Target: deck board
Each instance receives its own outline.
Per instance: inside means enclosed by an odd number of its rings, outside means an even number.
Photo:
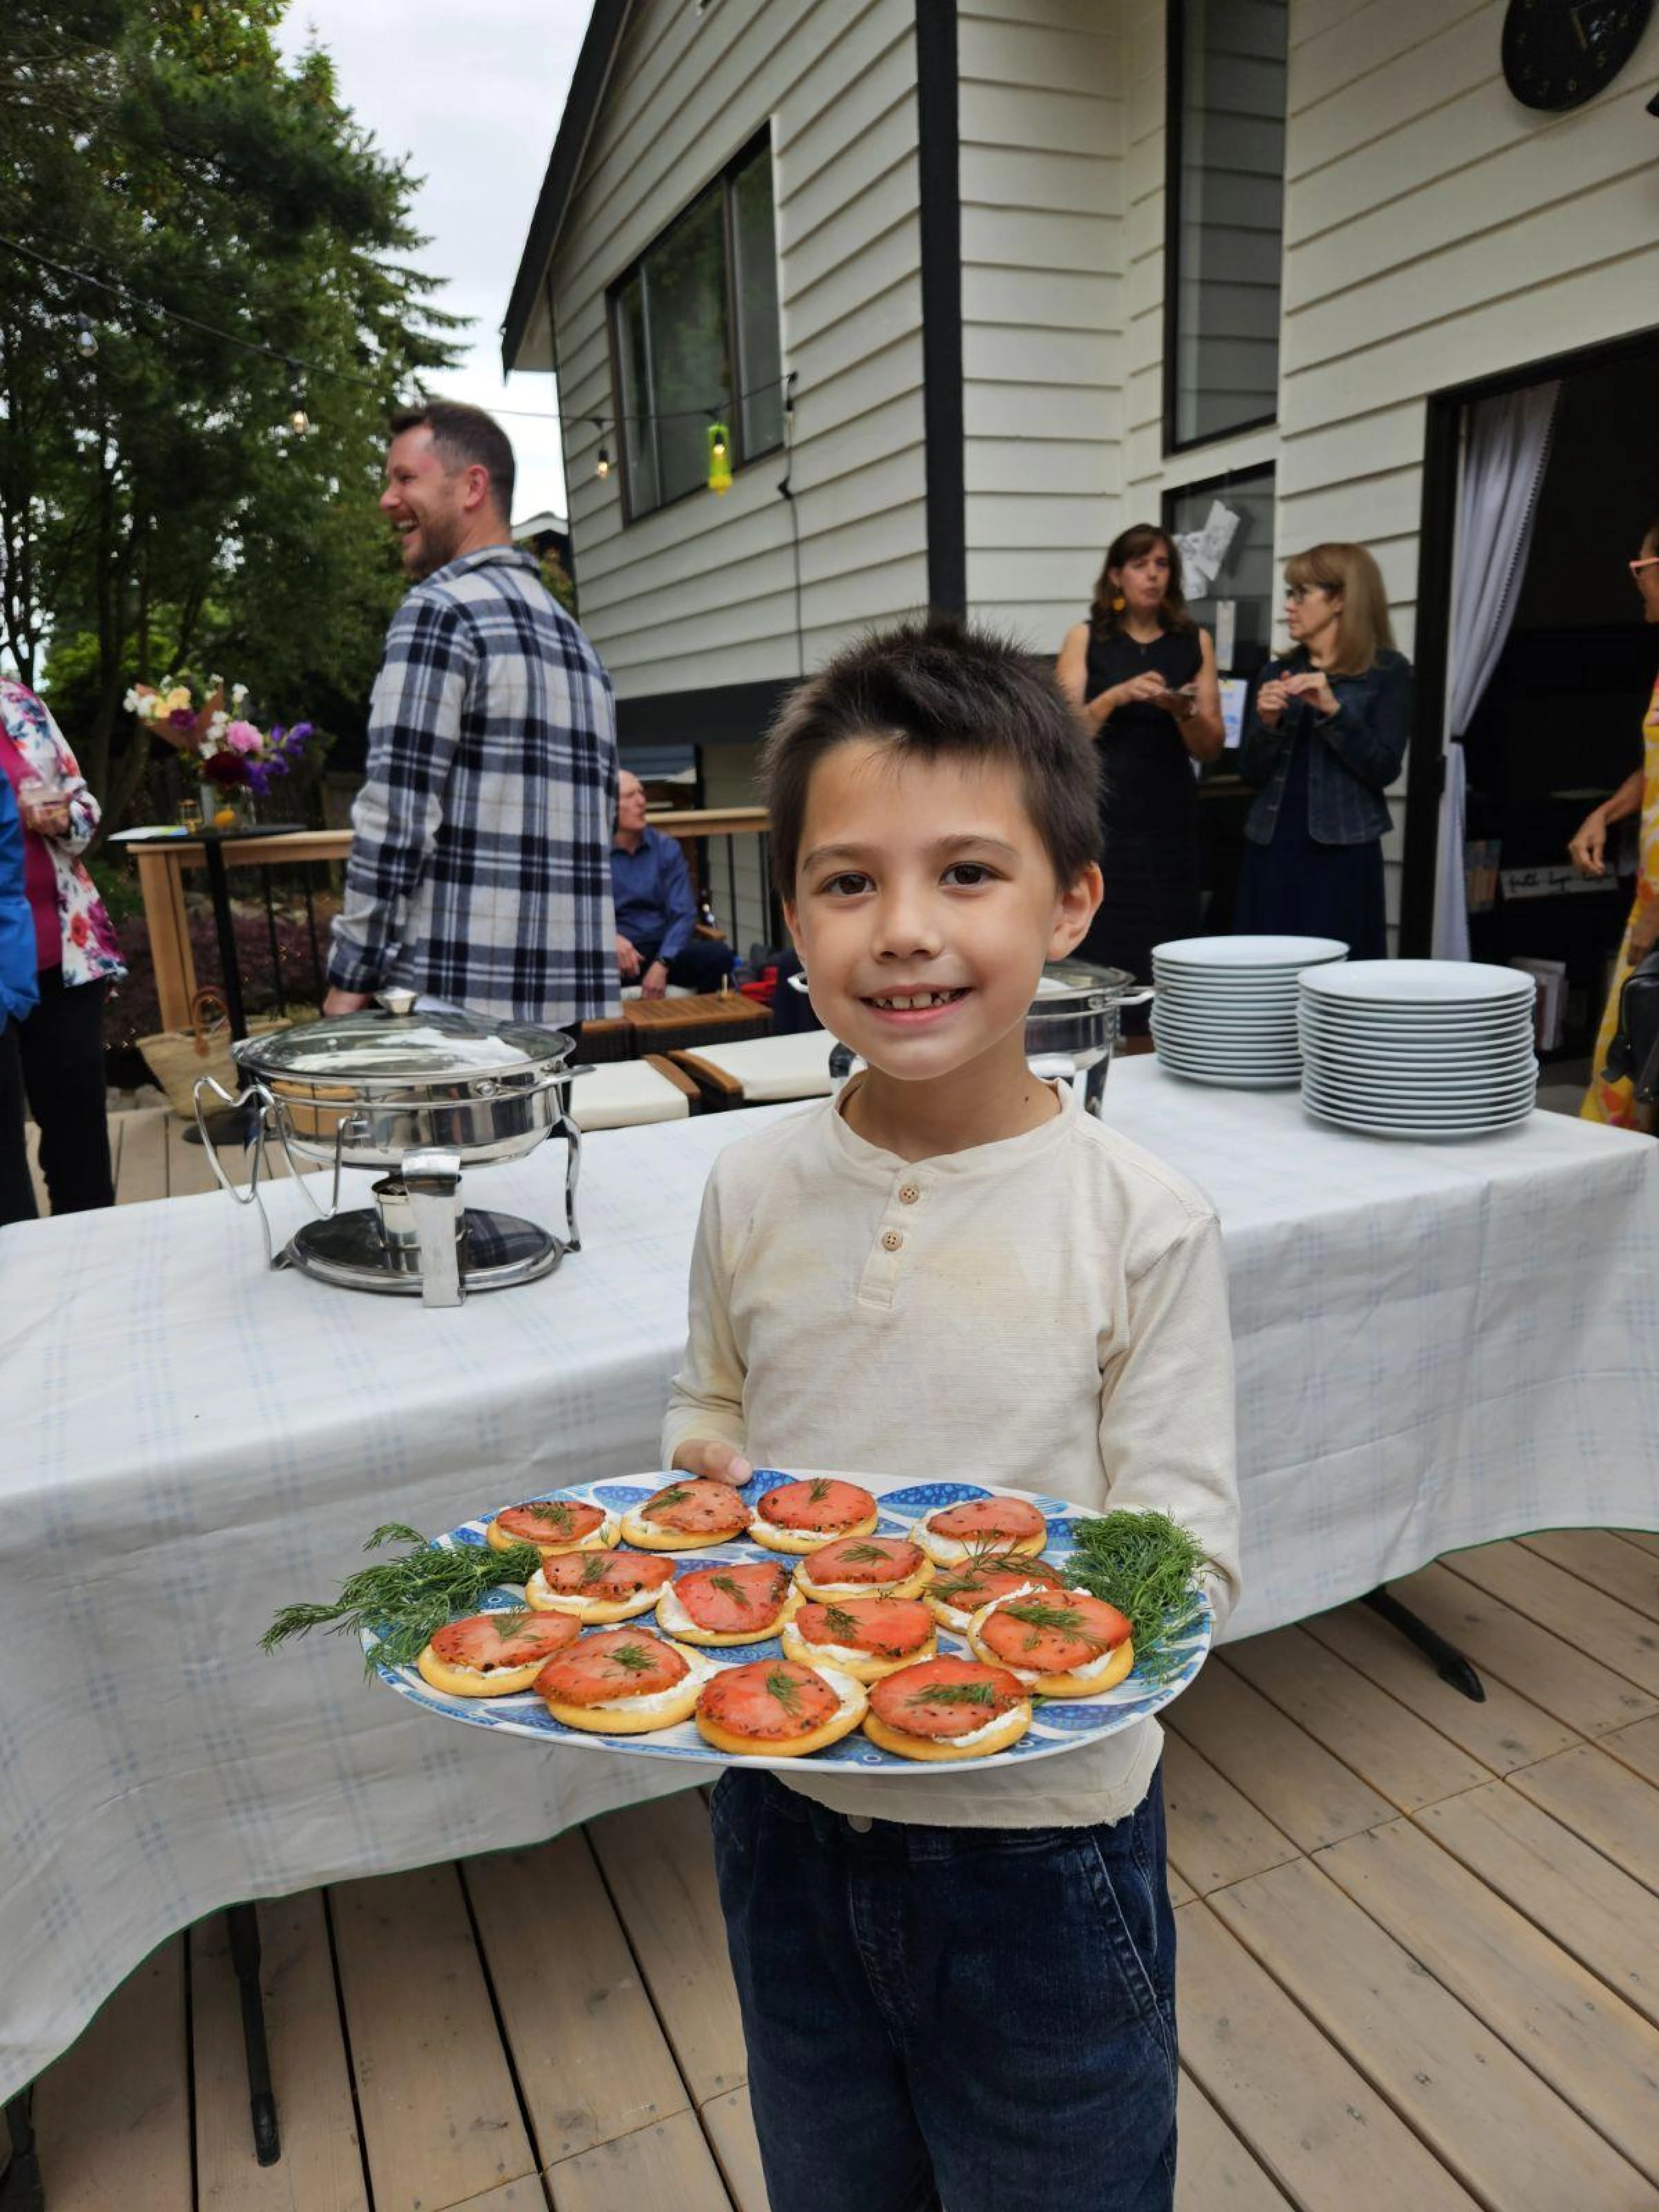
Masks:
[[[1583,1745],[1510,1777],[1512,1785],[1650,1889],[1659,1893],[1659,1791],[1596,1746]]]
[[[1182,2070],[1178,2093],[1178,2164],[1175,2212],[1287,2212],[1290,2203],[1186,2070]]]
[[[732,2212],[732,2204],[708,2143],[694,2118],[688,2112],[580,2154],[550,2168],[546,2180],[553,2212],[624,2212],[624,2208],[672,2208],[672,2212]]]
[[[1512,2212],[1630,2212],[1647,2186],[1631,2166],[1486,2026],[1308,1859],[1301,1859],[1238,1886],[1210,1900],[1216,1915],[1455,2178],[1480,2202]],[[1413,2201],[1402,2188],[1394,2202]]]
[[[1192,1688],[1170,1711],[1173,1728],[1301,1850],[1312,1850],[1388,1820],[1395,1808],[1233,1669],[1223,1664],[1206,1668]]]
[[[33,2122],[45,2197],[51,2212],[170,2212],[192,2203],[184,1938],[181,1935],[163,1944],[117,1990],[72,2049],[43,2077],[34,2094]]]
[[[1659,1697],[1659,1624],[1605,1591],[1592,1590],[1579,1577],[1540,1553],[1517,1542],[1484,1547],[1455,1555],[1447,1564],[1452,1571],[1559,1638],[1571,1637],[1573,1646],[1652,1697]],[[1659,1573],[1652,1580],[1659,1589]]]
[[[1180,1735],[1166,1734],[1163,1764],[1169,1858],[1191,1890],[1201,1896],[1297,1856],[1295,1845]]]
[[[1613,1532],[1583,1529],[1543,1532],[1518,1540],[1525,1547],[1589,1583],[1593,1589],[1614,1598],[1651,1620],[1659,1620],[1659,1559]]]

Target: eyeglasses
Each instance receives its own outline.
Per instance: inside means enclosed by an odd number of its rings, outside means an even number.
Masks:
[[[1633,577],[1638,578],[1644,570],[1659,565],[1659,555],[1631,560],[1627,564]]]
[[[1328,587],[1314,585],[1310,586],[1290,586],[1286,587],[1285,596],[1287,602],[1293,605],[1300,605],[1307,597],[1314,595],[1328,595]]]

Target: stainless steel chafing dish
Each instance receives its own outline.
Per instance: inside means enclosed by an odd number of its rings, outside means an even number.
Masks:
[[[233,1049],[246,1085],[234,1099],[210,1079],[196,1086],[198,1122],[208,1096],[253,1114],[253,1162],[246,1190],[229,1182],[210,1142],[206,1152],[222,1183],[240,1203],[258,1203],[270,1261],[346,1287],[421,1297],[424,1304],[458,1304],[468,1291],[504,1287],[544,1276],[580,1244],[574,1215],[581,1134],[570,1113],[571,1082],[587,1070],[571,1066],[572,1040],[561,1032],[524,1023],[495,1024],[455,1013],[413,1012],[413,994],[386,993],[380,1008],[242,1040]],[[526,1156],[551,1133],[567,1140],[566,1235],[562,1241],[528,1221],[462,1205],[462,1171]],[[275,1254],[258,1187],[270,1144],[279,1145],[317,1216]],[[377,1171],[371,1208],[340,1209],[341,1174],[348,1169]],[[333,1167],[333,1190],[327,1211],[317,1206],[307,1179],[296,1176],[300,1159]]]
[[[1110,1060],[1118,1039],[1121,1011],[1148,1003],[1154,994],[1126,970],[1070,958],[1046,965],[1025,1023],[1025,1050],[1034,1072],[1045,1079],[1082,1083],[1084,1108],[1097,1116],[1101,1112]],[[857,1062],[848,1048],[838,1042],[830,1052],[830,1073],[838,1082],[845,1080]],[[808,990],[805,975],[789,979],[796,989]]]

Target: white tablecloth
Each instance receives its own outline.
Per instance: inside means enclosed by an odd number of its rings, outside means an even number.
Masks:
[[[732,1114],[596,1136],[586,1146],[580,1211],[586,1249],[544,1282],[437,1311],[264,1272],[255,1221],[217,1193],[0,1231],[0,1340],[5,1392],[0,1470],[0,2096],[43,2068],[158,1940],[227,1902],[528,1841],[663,1786],[664,1770],[447,1729],[362,1681],[354,1646],[319,1636],[266,1658],[256,1640],[281,1601],[331,1595],[379,1521],[439,1530],[484,1507],[581,1478],[651,1468],[665,1385],[681,1349],[688,1248],[708,1161],[760,1117]],[[1247,1634],[1338,1603],[1450,1549],[1545,1525],[1655,1525],[1659,1386],[1652,1296],[1659,1243],[1659,1146],[1554,1115],[1475,1146],[1406,1147],[1343,1137],[1304,1118],[1293,1095],[1233,1093],[1176,1084],[1143,1058],[1113,1068],[1107,1118],[1211,1190],[1224,1218],[1238,1359],[1246,1594],[1231,1632]],[[471,1200],[555,1224],[562,1218],[562,1146],[469,1178]],[[278,1184],[274,1206],[297,1222],[298,1193]]]

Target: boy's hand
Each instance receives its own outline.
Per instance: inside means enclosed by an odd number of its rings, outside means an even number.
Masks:
[[[752,1465],[731,1445],[724,1442],[688,1440],[677,1449],[672,1463],[673,1469],[714,1480],[738,1487],[749,1480],[754,1471]]]

